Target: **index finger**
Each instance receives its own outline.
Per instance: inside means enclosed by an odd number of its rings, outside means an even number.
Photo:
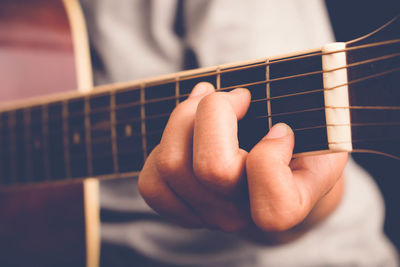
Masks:
[[[237,121],[244,116],[249,106],[251,97],[249,91],[245,89],[237,89],[228,93],[214,93],[209,95],[202,99],[197,109],[194,127],[193,148],[193,169],[196,176],[201,182],[210,188],[219,192],[228,193],[237,188],[244,173],[245,158],[248,153],[243,150],[239,149],[237,134]]]

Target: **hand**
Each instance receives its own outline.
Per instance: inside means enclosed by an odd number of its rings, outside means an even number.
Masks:
[[[254,226],[264,231],[286,230],[300,223],[313,211],[312,222],[318,221],[332,211],[339,201],[341,193],[341,177],[347,158],[347,153],[340,153],[292,159],[294,136],[290,128],[284,124],[275,125],[271,130],[249,153],[239,148],[237,136],[237,123],[245,114],[250,103],[250,93],[245,89],[237,89],[230,92],[215,92],[213,86],[207,83],[200,83],[195,87],[187,100],[178,105],[171,115],[159,145],[150,154],[139,177],[139,189],[145,201],[158,213],[186,227],[201,227],[216,228],[226,231],[236,231],[250,228]]]

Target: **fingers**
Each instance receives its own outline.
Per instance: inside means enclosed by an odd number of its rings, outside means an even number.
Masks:
[[[200,227],[203,225],[198,216],[194,214],[192,210],[184,203],[170,190],[161,177],[161,176],[157,169],[152,167],[154,164],[154,154],[150,154],[139,176],[138,187],[140,193],[148,205],[161,215],[170,219],[185,227]],[[154,149],[157,150],[158,146]]]
[[[141,194],[149,205],[160,213],[176,219],[183,217],[188,222],[188,211],[181,207],[182,205],[193,212],[210,228],[218,228],[227,231],[232,231],[244,227],[250,220],[247,204],[238,205],[229,200],[219,196],[203,185],[193,171],[193,166],[197,165],[193,161],[193,135],[195,120],[199,113],[204,112],[198,110],[199,102],[209,102],[207,95],[213,95],[214,88],[210,84],[202,83],[195,87],[189,98],[178,106],[171,115],[159,145],[150,155],[139,178]],[[236,97],[232,97],[231,101],[235,106],[228,111],[237,113],[239,117],[244,115],[247,107],[242,108],[238,107],[243,101]],[[156,183],[160,183],[157,197],[153,197],[155,190],[147,187],[154,187]],[[231,94],[226,93],[214,93],[223,95],[229,99]],[[232,115],[236,124],[236,113]],[[203,125],[207,127],[216,128],[211,125]],[[248,92],[242,90],[247,97]],[[167,204],[166,200],[172,202]]]
[[[250,152],[246,162],[249,188],[252,218],[257,225],[262,229],[267,231],[286,230],[300,223],[311,211],[315,205],[336,183],[340,177],[347,160],[347,153],[341,153],[316,156],[312,156],[291,160],[294,143],[294,135],[290,128],[284,124],[276,124],[263,140],[253,148]]]
[[[194,122],[197,106],[203,97],[214,92],[214,87],[208,83],[200,83],[195,87],[187,100],[177,106],[177,107],[172,113],[164,131],[159,147],[157,162],[162,162],[163,166],[167,166],[167,169],[161,171],[167,173],[172,172],[173,174],[183,169],[192,169],[192,146]]]
[[[218,192],[228,194],[237,189],[243,180],[245,168],[245,159],[248,153],[243,150],[239,149],[237,134],[237,121],[244,116],[249,106],[251,97],[249,91],[245,89],[237,89],[228,93],[217,93],[206,96],[199,104],[196,115],[194,127],[193,148],[193,165],[194,173],[201,183]]]
[[[333,188],[341,177],[348,158],[348,152],[343,152],[341,153],[335,153],[323,155],[319,155],[299,158],[292,161],[291,166],[293,169],[293,175],[299,189],[303,191],[302,194],[308,196],[311,208]]]
[[[302,198],[293,178],[292,172],[289,166],[292,154],[294,143],[294,135],[291,129],[286,124],[276,124],[270,131],[250,152],[246,162],[249,192],[250,196],[251,212],[252,217],[257,226],[266,231],[287,229],[293,226],[297,223],[302,212],[299,208],[303,207]]]

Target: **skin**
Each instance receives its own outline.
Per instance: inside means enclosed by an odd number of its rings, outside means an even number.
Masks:
[[[247,89],[237,89],[230,92],[216,92],[212,85],[207,83],[200,83],[195,87],[187,100],[179,104],[172,113],[163,134],[160,144],[151,152],[139,176],[139,191],[148,205],[161,215],[185,227],[217,229],[228,232],[237,232],[255,240],[269,242],[285,242],[297,237],[328,216],[340,202],[343,190],[343,180],[342,173],[348,158],[347,153],[337,153],[292,159],[294,143],[294,134],[287,124],[277,124],[269,132],[249,153],[239,148],[237,136],[237,121],[244,117],[249,106],[251,96]]]

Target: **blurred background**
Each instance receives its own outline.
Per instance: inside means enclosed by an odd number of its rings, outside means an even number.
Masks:
[[[381,26],[395,16],[400,13],[400,0],[337,0],[326,0],[326,2],[331,19],[337,41],[347,41],[359,37],[372,31]],[[378,155],[366,154],[353,154],[354,159],[365,168],[375,179],[383,194],[386,206],[386,212],[385,231],[389,237],[400,251],[400,172],[400,161]]]

